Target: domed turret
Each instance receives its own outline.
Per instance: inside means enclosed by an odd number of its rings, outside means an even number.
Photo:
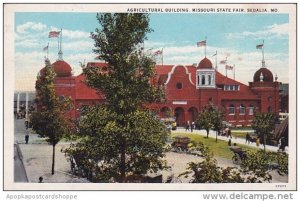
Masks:
[[[261,80],[261,77],[264,79],[261,81],[265,82],[273,82],[273,75],[271,71],[269,69],[265,68],[260,68],[259,70],[255,72],[253,79],[254,82],[260,82]]]
[[[206,58],[202,59],[198,65],[197,69],[209,69],[214,68],[212,66],[212,62],[210,60],[205,57]]]
[[[72,74],[72,70],[69,64],[62,60],[58,60],[52,64],[53,67],[56,74],[56,76],[60,77],[64,77],[71,76]]]
[[[198,65],[196,73],[196,87],[197,89],[202,88],[215,88],[215,70],[212,66],[212,62],[208,59],[205,57],[206,58],[202,59]]]

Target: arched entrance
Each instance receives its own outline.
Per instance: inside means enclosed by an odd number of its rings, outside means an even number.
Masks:
[[[189,119],[188,120],[192,122],[195,122],[197,118],[198,114],[198,111],[196,107],[192,107],[190,108],[189,108],[188,112],[189,116],[188,117]]]
[[[178,126],[185,126],[185,123],[184,110],[182,107],[177,107],[175,110],[175,115],[176,121]]]
[[[173,117],[171,110],[169,107],[165,106],[166,107],[161,108],[160,112],[160,116],[163,118],[166,118]]]

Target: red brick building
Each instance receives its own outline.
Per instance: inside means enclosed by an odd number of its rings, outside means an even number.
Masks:
[[[253,80],[249,82],[249,86],[225,76],[216,70],[209,59],[206,57],[199,62],[198,66],[170,65],[157,65],[155,69],[156,71],[157,84],[165,86],[165,102],[155,106],[159,112],[160,117],[165,117],[174,116],[178,124],[184,126],[186,121],[194,121],[202,108],[210,104],[224,109],[226,121],[235,126],[250,126],[255,112],[273,112],[278,114],[280,110],[279,82],[277,82],[277,77],[273,78],[273,74],[268,68],[264,67],[264,61],[261,68],[254,72]],[[72,113],[77,119],[80,115],[80,111],[83,106],[96,104],[105,101],[105,96],[86,86],[84,82],[85,78],[83,74],[76,76],[72,76],[72,70],[69,64],[62,60],[59,60],[52,64],[56,73],[55,86],[58,95],[72,98],[76,109]],[[95,62],[89,62],[86,67],[95,66],[102,68],[105,67],[105,63]]]

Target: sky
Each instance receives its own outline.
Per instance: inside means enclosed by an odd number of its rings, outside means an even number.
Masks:
[[[150,13],[150,27],[154,30],[147,35],[147,39],[144,44],[147,51],[152,53],[163,48],[163,64],[182,65],[191,65],[200,62],[205,56],[204,47],[197,47],[197,42],[207,39],[206,55],[216,66],[216,58],[211,56],[218,52],[217,58],[218,70],[225,75],[225,66],[218,63],[227,58],[227,64],[235,66],[235,76],[238,81],[247,84],[252,81],[255,71],[261,67],[262,51],[256,48],[256,45],[262,44],[264,39],[264,48],[266,65],[273,73],[278,75],[278,81],[288,83],[288,55],[289,46],[288,48],[289,35],[288,26],[289,21],[288,14],[239,14],[213,13],[209,14],[197,13]],[[55,62],[58,57],[58,43],[57,38],[48,38],[49,31],[62,31],[62,43],[63,59],[72,66],[74,75],[78,75],[82,72],[79,62],[94,62],[96,56],[93,52],[94,42],[90,37],[90,33],[95,31],[99,26],[95,13],[80,13],[28,12],[20,13],[15,13],[15,90],[22,91],[27,91],[34,90],[35,80],[39,71],[44,65],[44,59],[46,52],[42,50],[49,42],[49,58],[51,62]],[[162,64],[162,59],[157,57],[157,64]],[[228,76],[233,78],[233,71],[228,71]]]

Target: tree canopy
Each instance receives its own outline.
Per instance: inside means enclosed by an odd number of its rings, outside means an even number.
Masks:
[[[41,137],[45,137],[47,141],[53,146],[52,174],[54,174],[55,148],[56,145],[64,135],[70,132],[71,128],[71,122],[66,114],[71,108],[71,104],[68,98],[61,99],[55,95],[54,80],[55,74],[53,68],[48,59],[45,59],[45,67],[42,72],[43,74],[39,76],[36,82],[36,102],[38,110],[32,113],[31,118],[32,127],[35,132]]]
[[[255,114],[255,117],[253,121],[252,128],[260,135],[261,139],[263,139],[264,149],[265,151],[265,147],[268,139],[269,140],[272,137],[271,132],[274,130],[275,126],[276,119],[274,113],[257,113],[259,114]]]
[[[97,14],[97,18],[100,26],[91,36],[95,42],[95,47],[94,52],[99,55],[98,58],[106,62],[106,66],[101,68],[93,66],[84,69],[87,84],[93,88],[104,94],[106,99],[104,104],[91,107],[83,115],[79,124],[79,134],[82,138],[73,148],[69,150],[69,153],[83,152],[86,154],[84,159],[85,163],[92,164],[93,168],[83,167],[87,168],[95,174],[98,182],[104,181],[127,182],[128,176],[145,174],[151,170],[156,171],[163,168],[164,164],[162,160],[163,154],[163,148],[168,132],[157,117],[146,108],[151,103],[160,101],[163,96],[163,91],[153,83],[155,61],[150,55],[145,54],[141,45],[146,38],[146,34],[150,32],[148,14],[108,13]]]

